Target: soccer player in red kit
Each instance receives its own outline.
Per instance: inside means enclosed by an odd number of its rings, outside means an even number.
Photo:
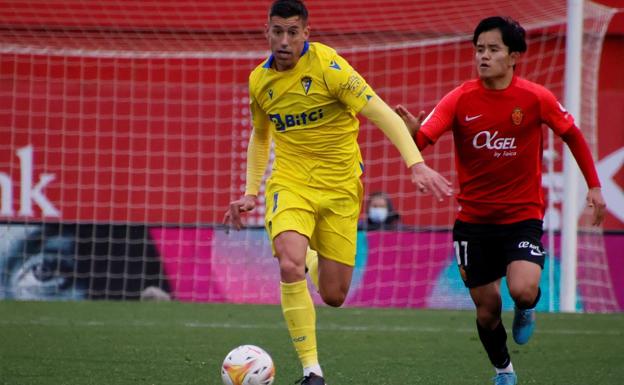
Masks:
[[[517,380],[506,344],[507,335],[501,319],[500,281],[506,275],[510,294],[515,303],[515,314],[512,328],[514,340],[519,344],[527,343],[535,326],[535,307],[540,297],[539,283],[544,262],[544,253],[541,241],[545,205],[541,183],[543,141],[542,124],[546,124],[568,145],[582,172],[589,188],[586,201],[593,210],[593,225],[599,225],[604,217],[605,205],[593,160],[585,139],[571,116],[557,101],[553,94],[542,86],[514,75],[514,67],[521,53],[526,51],[525,31],[516,21],[501,17],[488,17],[479,23],[473,34],[478,79],[467,81],[447,94],[423,122],[424,112],[415,117],[401,105],[394,109],[407,123],[420,149],[434,143],[446,130],[453,133],[460,190],[457,198],[461,207],[453,229],[453,240],[460,273],[476,307],[478,335],[496,371],[495,385],[515,385]]]

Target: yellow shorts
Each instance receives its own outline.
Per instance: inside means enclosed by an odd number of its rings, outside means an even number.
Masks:
[[[309,238],[310,247],[318,252],[320,256],[354,267],[355,260],[357,233],[357,225],[361,206],[363,189],[359,179],[353,181],[353,188],[343,188],[334,190],[311,188],[304,186],[293,187],[289,185],[272,182],[267,183],[265,199],[266,203],[265,226],[271,240],[284,231],[295,231]]]

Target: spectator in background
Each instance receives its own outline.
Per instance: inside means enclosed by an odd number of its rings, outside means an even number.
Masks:
[[[380,230],[397,230],[401,228],[400,219],[400,214],[396,212],[390,198],[385,192],[378,191],[371,194],[368,199],[366,207],[366,219],[360,223],[360,229],[369,231]]]

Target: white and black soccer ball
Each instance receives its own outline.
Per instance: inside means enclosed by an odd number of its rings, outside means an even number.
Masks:
[[[271,356],[263,349],[254,345],[242,345],[237,347],[228,353],[223,362],[221,370],[222,378],[224,385],[272,385],[275,375],[275,368]]]

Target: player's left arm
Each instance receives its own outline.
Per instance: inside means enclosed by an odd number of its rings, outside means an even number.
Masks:
[[[374,91],[366,82],[362,76],[353,69],[347,61],[336,54],[332,60],[333,65],[329,65],[324,72],[325,81],[330,92],[344,104],[356,112],[360,112],[368,119],[381,129],[399,151],[403,159],[412,172],[412,180],[421,192],[432,192],[437,199],[441,200],[445,197],[452,195],[449,181],[426,165],[404,122]]]
[[[400,116],[393,111],[382,99],[375,95],[362,109],[361,113],[383,131],[399,151],[407,165],[412,170],[412,181],[422,193],[431,192],[439,200],[452,195],[451,183],[441,175],[426,165],[419,150]]]
[[[584,176],[589,189],[586,198],[588,204],[593,210],[593,216],[592,225],[599,225],[604,219],[606,208],[606,204],[601,192],[601,187],[593,159],[588,145],[581,131],[574,125],[560,136],[568,146]]]
[[[586,181],[589,190],[586,197],[589,207],[593,209],[593,215],[592,224],[596,226],[603,222],[606,211],[606,204],[601,192],[601,186],[592,155],[588,145],[582,133],[575,124],[573,116],[562,106],[550,92],[545,92],[542,98],[542,118],[562,139],[566,143],[575,159]]]
[[[393,109],[402,119],[405,123],[417,146],[420,151],[424,150],[428,145],[432,144],[432,141],[427,138],[420,129],[424,121],[426,116],[425,111],[420,110],[416,117],[405,107],[402,105],[398,105]]]

